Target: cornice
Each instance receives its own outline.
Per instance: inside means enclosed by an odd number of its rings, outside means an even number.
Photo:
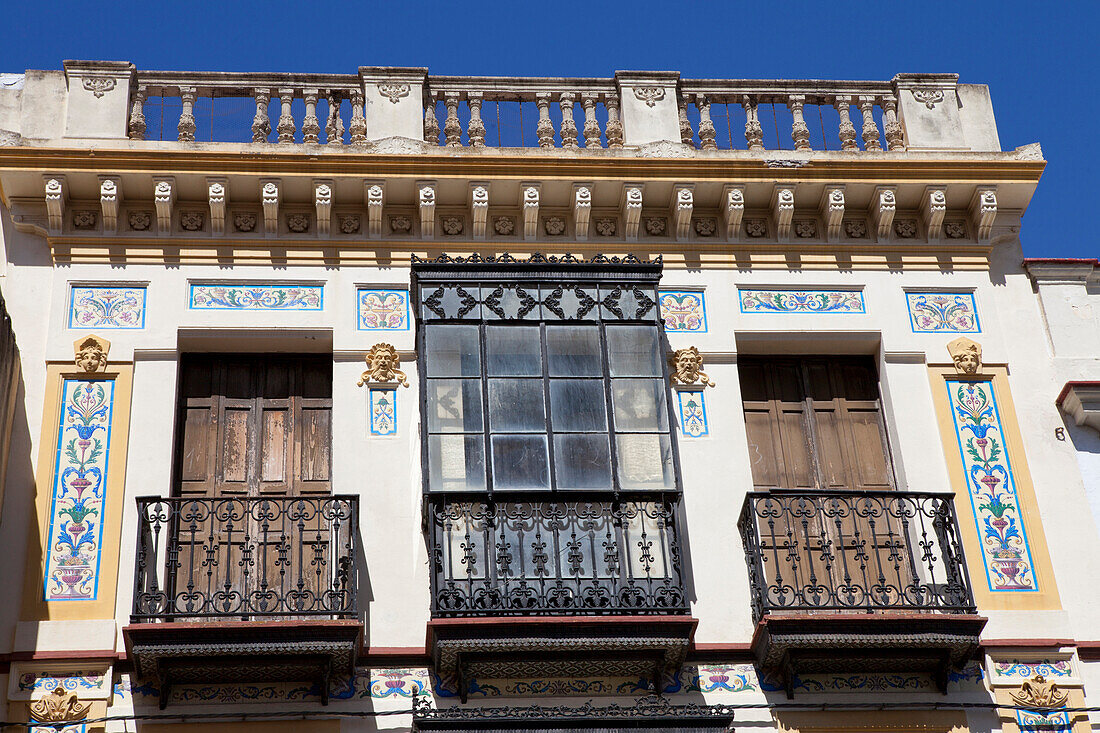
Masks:
[[[768,161],[777,158],[776,150],[768,153],[769,158],[713,155],[685,158],[650,158],[608,154],[576,155],[482,155],[461,153],[404,155],[321,151],[315,154],[275,150],[254,151],[91,149],[22,146],[0,148],[0,171],[94,171],[163,173],[169,172],[232,175],[270,175],[310,177],[343,175],[454,178],[481,177],[485,178],[538,177],[545,179],[620,179],[625,178],[770,181],[895,181],[934,180],[938,182],[1038,183],[1046,164],[1044,160],[989,159],[990,153],[965,158],[883,154],[879,156],[799,158],[799,167],[770,167]]]

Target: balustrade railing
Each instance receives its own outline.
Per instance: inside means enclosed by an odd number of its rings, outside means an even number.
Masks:
[[[688,612],[682,574],[675,501],[568,501],[468,502],[429,498],[429,550],[432,563],[432,612],[434,617],[498,616],[517,615],[679,614]]]
[[[256,618],[303,617],[354,618],[358,612],[355,562],[358,544],[358,496],[317,496],[301,497],[138,498],[138,540],[132,618],[134,622],[220,618]]]
[[[771,612],[856,611],[887,611],[975,613],[975,603],[967,573],[951,494],[889,491],[778,491],[748,493],[738,523],[746,553],[755,620]]]

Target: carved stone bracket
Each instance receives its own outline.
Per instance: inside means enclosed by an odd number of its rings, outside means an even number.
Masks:
[[[281,181],[277,179],[265,179],[261,182],[261,196],[265,226],[265,232],[270,235],[278,234],[278,214],[281,192]]]
[[[836,241],[840,238],[845,206],[845,185],[827,185],[824,191],[819,206],[821,215],[826,225],[827,240]]]
[[[670,207],[675,229],[676,240],[686,240],[689,236],[693,210],[694,198],[693,186],[689,184],[677,184],[673,186],[672,199]]]
[[[985,241],[990,238],[992,227],[996,218],[998,207],[996,186],[980,186],[975,191],[969,207],[969,214],[977,232],[978,240]]]
[[[668,362],[670,369],[670,383],[674,386],[678,384],[683,385],[691,385],[700,384],[703,388],[716,386],[702,369],[702,356],[696,347],[692,346],[675,350],[668,358]]]
[[[482,238],[486,236],[490,191],[490,182],[471,182],[469,187],[472,233],[475,238]]]
[[[57,686],[50,694],[36,701],[31,702],[29,706],[29,714],[33,721],[44,723],[74,723],[85,719],[91,707],[91,703],[81,703],[76,693],[67,690],[61,686]]]
[[[368,216],[368,235],[372,238],[379,238],[382,233],[382,220],[385,197],[385,181],[378,180],[364,182],[364,194]]]
[[[879,240],[889,239],[896,210],[896,202],[897,190],[895,186],[877,186],[872,197],[869,213],[870,217],[874,224]]]
[[[536,182],[527,182],[520,185],[520,203],[523,212],[524,232],[524,240],[537,239],[538,214],[540,202],[541,184]]]
[[[721,213],[727,239],[731,241],[739,237],[745,206],[745,184],[725,184],[723,191],[721,201],[722,208]]]
[[[580,241],[587,239],[592,205],[592,195],[593,183],[574,183],[573,188],[573,211],[575,238]]]
[[[1037,710],[1050,710],[1065,707],[1068,701],[1068,694],[1060,690],[1057,684],[1047,679],[1042,675],[1036,675],[1022,682],[1020,691],[1011,693],[1012,700],[1018,705]]]
[[[68,193],[64,176],[58,175],[46,175],[44,179],[44,191],[48,220],[49,229],[51,233],[60,233],[63,223],[63,213],[65,201]]]
[[[334,181],[327,179],[317,179],[312,182],[313,186],[313,194],[318,234],[329,235],[331,228],[331,213],[334,196]]]
[[[172,233],[172,212],[177,192],[175,177],[154,177],[154,202],[156,210],[159,236],[166,236]]]
[[[210,210],[211,230],[213,234],[224,234],[226,211],[229,197],[228,190],[228,182],[226,178],[222,177],[215,178],[211,177],[206,179],[208,198]]]
[[[794,186],[777,185],[772,193],[771,211],[778,238],[781,241],[789,239],[792,220],[795,208]]]
[[[365,385],[372,387],[384,385],[394,385],[399,384],[408,388],[407,375],[400,368],[400,356],[395,347],[387,343],[378,343],[371,347],[370,351],[364,356],[367,367],[356,384],[361,387]]]
[[[637,239],[641,217],[643,201],[644,183],[624,183],[620,205],[621,213],[624,224],[624,232],[626,239],[632,241]]]
[[[433,238],[435,231],[436,187],[435,181],[419,181],[416,185],[417,189],[421,228],[421,235],[425,238]]]
[[[946,188],[941,186],[927,186],[922,197],[921,215],[926,227],[928,240],[940,240],[943,220],[947,209],[946,194]]]

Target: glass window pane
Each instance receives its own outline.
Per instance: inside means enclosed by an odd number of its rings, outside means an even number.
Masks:
[[[486,485],[483,440],[483,436],[445,435],[428,435],[429,457],[429,488],[433,491],[485,491]]]
[[[427,414],[429,431],[454,433],[465,432],[483,432],[481,382],[476,379],[429,379],[427,383]]]
[[[611,489],[610,451],[607,435],[556,435],[554,439],[555,457],[555,467],[558,489]]]
[[[612,381],[612,396],[615,428],[620,431],[664,431],[668,429],[667,406],[664,387],[660,379],[617,379]]]
[[[631,434],[616,436],[617,444],[617,457],[619,481],[621,489],[675,489],[670,437],[663,434]]]
[[[607,326],[608,351],[611,376],[658,376],[662,375],[657,327],[645,326],[622,325],[622,326]]]
[[[546,331],[548,367],[550,376],[603,376],[598,326],[548,326]]]
[[[538,327],[495,326],[486,328],[487,374],[497,376],[538,376],[542,375],[540,332]]]
[[[539,379],[490,379],[489,390],[490,429],[494,432],[545,432],[546,426],[543,380]]]
[[[553,430],[560,432],[607,432],[607,421],[603,380],[590,379],[586,380],[557,380],[550,380],[551,413]]]
[[[425,340],[426,376],[455,377],[453,376],[480,376],[480,359],[478,326],[430,325],[426,327]]]
[[[494,486],[495,490],[518,489],[549,489],[549,470],[546,437],[529,435],[498,435],[492,437],[492,447]]]

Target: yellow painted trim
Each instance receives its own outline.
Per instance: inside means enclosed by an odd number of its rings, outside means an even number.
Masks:
[[[990,592],[982,559],[981,541],[975,526],[962,459],[959,453],[945,380],[959,377],[953,366],[929,364],[929,372],[935,409],[952,489],[955,494],[955,505],[972,585],[979,612],[987,610],[1058,610],[1062,608],[1043,526],[1008,380],[1007,366],[984,365],[983,378],[991,377],[999,411],[1006,452],[1012,467],[1021,514],[1020,520],[1026,528],[1039,590],[1035,592]]]
[[[340,733],[340,719],[310,719],[305,720],[233,721],[210,721],[174,723],[143,723],[140,727],[141,733],[299,733],[304,730],[313,733]],[[240,715],[248,714],[239,705],[236,709]]]
[[[920,731],[928,733],[970,733],[965,711],[933,711],[929,710],[885,711],[865,710],[861,711],[775,711],[775,717],[778,729],[782,733],[878,733],[882,731]]]
[[[50,507],[53,488],[58,435],[61,417],[62,386],[64,378],[84,378],[88,375],[76,371],[73,363],[47,363],[47,372],[41,436],[35,482],[36,499],[37,532],[28,539],[27,569],[21,616],[24,621],[59,620],[114,619],[119,567],[126,466],[132,391],[133,364],[109,363],[107,371],[94,376],[98,379],[113,379],[115,384],[110,453],[108,460],[98,594],[95,601],[59,601],[47,602],[42,599]]]

